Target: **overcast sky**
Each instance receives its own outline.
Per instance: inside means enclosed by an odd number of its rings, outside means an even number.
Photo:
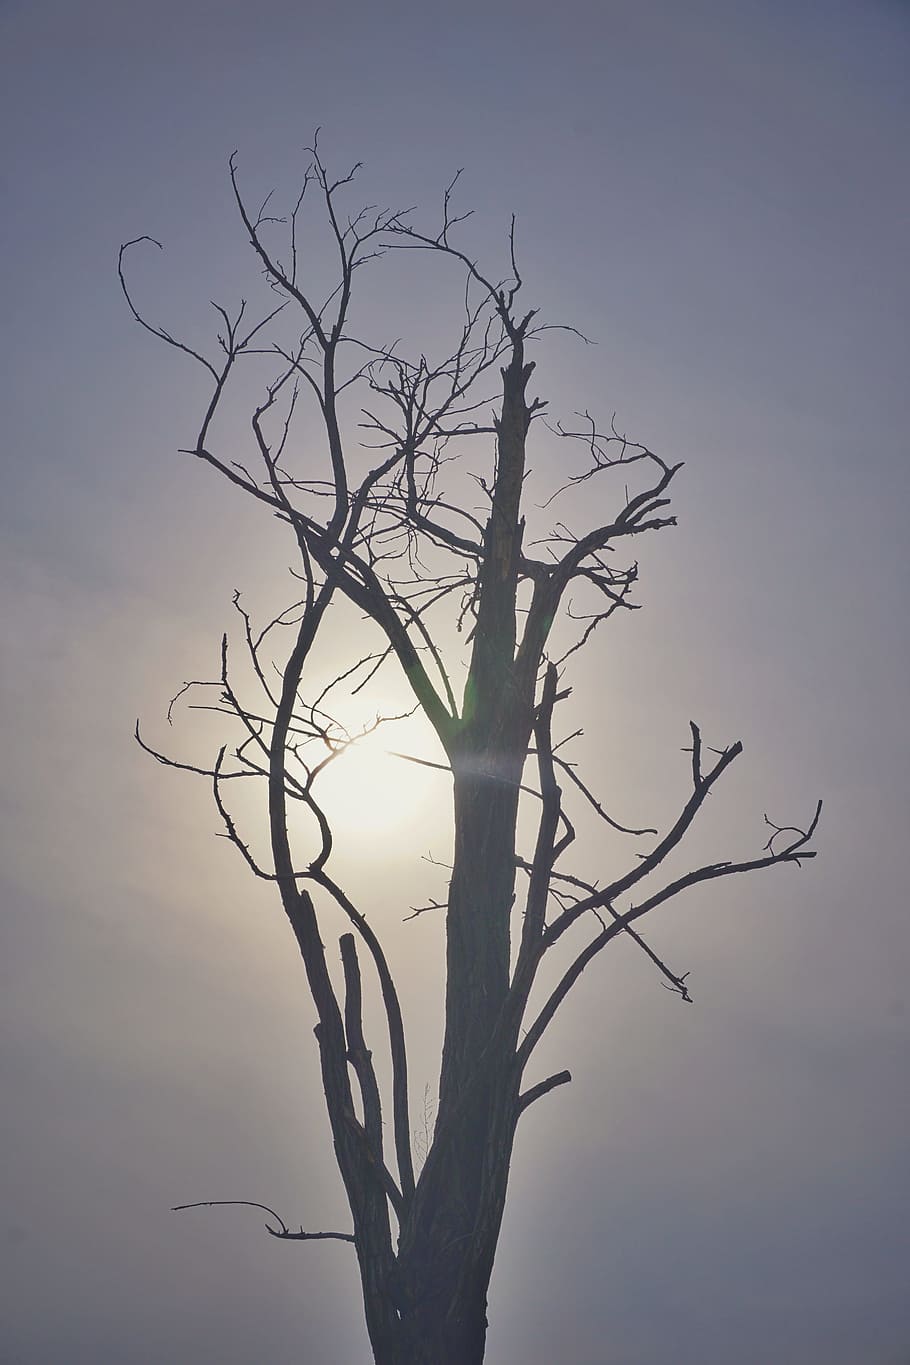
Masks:
[[[249,1209],[169,1213],[171,1204],[203,1198],[261,1200],[309,1227],[347,1227],[343,1191],[332,1163],[301,966],[278,906],[221,839],[206,789],[143,758],[130,737],[136,715],[163,741],[165,705],[184,679],[210,675],[235,586],[276,611],[288,597],[290,551],[269,519],[175,451],[192,440],[202,392],[198,375],[136,327],[116,290],[117,244],[148,232],[168,249],[137,262],[137,285],[156,320],[203,338],[208,298],[235,299],[257,281],[229,198],[226,159],[235,147],[249,192],[293,194],[315,126],[334,166],[363,159],[363,199],[433,211],[459,166],[476,245],[496,272],[511,212],[517,213],[527,302],[598,341],[550,338],[534,382],[557,416],[588,407],[685,467],[677,479],[679,528],[640,548],[643,610],[606,628],[573,675],[587,773],[611,808],[635,822],[666,821],[685,794],[687,720],[718,745],[742,737],[746,748],[697,836],[696,857],[751,853],[764,843],[762,814],[797,824],[825,797],[817,863],[675,903],[651,929],[655,946],[691,981],[695,1004],[681,1005],[631,947],[618,946],[591,970],[540,1058],[575,1077],[523,1119],[490,1303],[490,1365],[909,1365],[908,842],[908,176],[910,8],[897,0],[713,0],[470,5],[251,3],[0,0],[0,125],[3,129],[3,476],[0,484],[3,742],[0,997],[0,1358],[11,1365],[367,1364],[369,1354],[350,1247],[274,1243]],[[431,841],[411,798],[400,834],[348,842],[344,873],[390,936],[414,1028],[414,1095],[433,1094],[439,1005],[438,926],[400,916],[434,889]],[[445,330],[421,278],[389,298],[390,334]],[[202,743],[188,715],[176,743]],[[542,476],[561,457],[540,447]]]

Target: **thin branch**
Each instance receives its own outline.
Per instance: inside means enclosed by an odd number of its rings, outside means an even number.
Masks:
[[[602,806],[576,772],[573,765],[554,753],[554,762],[559,768],[576,786],[590,806],[605,823],[618,832],[638,837],[658,834],[657,829],[652,827],[633,828],[625,826],[609,815]]]
[[[278,1213],[269,1207],[255,1201],[239,1200],[219,1200],[217,1201],[201,1201],[173,1206],[171,1211],[179,1211],[204,1207],[241,1206],[256,1208],[266,1212],[278,1225],[277,1229],[265,1223],[266,1230],[274,1237],[285,1240],[337,1240],[355,1244],[355,1238],[352,1234],[337,1232],[305,1232],[301,1226],[299,1232],[292,1232]]]
[[[562,977],[526,1034],[518,1053],[520,1064],[524,1065],[563,1001],[589,962],[613,939],[641,917],[686,889],[705,881],[746,873],[789,863],[800,865],[802,860],[814,858],[816,853],[806,847],[816,830],[823,805],[819,799],[812,821],[805,831],[798,831],[798,836],[783,852],[744,862],[711,864],[695,870],[676,880],[638,905],[617,916],[581,951]],[[574,921],[578,914],[602,902],[599,896],[579,903],[568,914],[569,922]],[[680,994],[684,991],[684,978],[674,978]],[[556,924],[568,918],[565,913]]]
[[[715,785],[724,772],[743,750],[741,742],[737,741],[721,753],[714,767],[705,775],[700,772],[691,797],[671,829],[649,854],[642,858],[638,865],[594,895],[581,901],[558,917],[548,929],[544,941],[545,947],[549,947],[586,911],[593,908],[604,908],[658,867],[680,842]],[[694,743],[700,743],[700,732],[694,722],[690,722]]]

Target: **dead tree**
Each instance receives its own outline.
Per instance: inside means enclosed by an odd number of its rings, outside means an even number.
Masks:
[[[243,695],[223,637],[220,673],[210,703],[240,726],[240,737],[207,766],[182,763],[138,740],[161,762],[207,774],[225,831],[255,875],[273,881],[299,948],[318,1021],[315,1031],[334,1152],[351,1211],[352,1232],[294,1232],[275,1214],[271,1234],[290,1240],[336,1237],[352,1242],[359,1266],[368,1332],[377,1365],[475,1365],[484,1357],[487,1294],[504,1208],[513,1145],[521,1116],[535,1101],[571,1079],[568,1070],[530,1081],[534,1050],[585,967],[621,935],[634,940],[684,1001],[688,986],[643,939],[638,929],[645,915],[705,882],[808,860],[821,806],[804,829],[773,825],[766,846],[750,860],[709,863],[672,875],[663,870],[742,746],[708,749],[693,722],[689,742],[690,794],[667,830],[632,830],[615,821],[553,737],[556,714],[569,697],[570,656],[613,614],[631,608],[638,567],[621,553],[633,540],[675,524],[668,493],[679,468],[586,413],[570,426],[546,421],[544,400],[529,394],[535,364],[528,352],[546,329],[524,306],[512,224],[507,278],[490,277],[463,247],[449,186],[437,230],[417,227],[413,213],[344,210],[354,172],[333,181],[317,149],[287,218],[249,208],[231,159],[231,177],[240,217],[274,302],[255,320],[216,305],[220,329],[214,359],[146,319],[125,279],[123,247],[119,275],[134,319],[207,371],[212,388],[196,439],[188,451],[281,521],[294,544],[301,599],[258,634],[238,596],[242,645],[260,696]],[[333,834],[318,791],[324,767],[350,740],[327,715],[328,701],[307,691],[308,666],[330,625],[329,606],[344,598],[380,643],[355,654],[342,676],[360,684],[382,667],[398,667],[437,739],[452,784],[453,858],[445,902],[446,980],[444,1035],[434,1130],[419,1176],[415,1176],[405,1033],[396,981],[373,923],[345,892],[333,861]],[[464,279],[463,310],[442,360],[351,334],[354,278],[394,252],[424,252]],[[607,510],[580,533],[558,522],[541,541],[526,540],[528,442],[531,429],[584,460],[564,486],[586,481]],[[594,881],[564,869],[576,833],[576,805],[646,847]],[[252,359],[274,366],[251,418],[251,457],[242,461],[218,446],[217,422],[237,372]],[[229,782],[262,781],[267,789],[270,858],[261,866],[224,799]],[[391,1058],[389,1095],[383,1095],[363,1029],[360,973],[365,959],[379,983]],[[329,281],[307,278],[304,248],[313,208],[332,246],[337,274]],[[321,433],[319,459],[298,449],[295,423],[307,401]],[[321,930],[329,904],[348,918],[337,961],[324,948]],[[308,813],[316,843],[301,851],[288,823],[293,803]],[[461,633],[465,673],[456,679],[445,615]],[[534,838],[519,839],[519,805],[533,809]],[[569,593],[587,592],[591,606],[581,617],[569,605]],[[359,434],[344,415],[359,390]],[[294,639],[274,668],[273,641]],[[566,638],[567,621],[581,621],[575,643]]]

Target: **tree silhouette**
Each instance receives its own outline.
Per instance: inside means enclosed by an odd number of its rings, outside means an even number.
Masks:
[[[210,708],[231,717],[241,733],[208,767],[181,762],[137,739],[161,763],[207,775],[226,834],[256,876],[274,882],[300,951],[318,1022],[315,1032],[334,1151],[352,1215],[352,1232],[294,1231],[271,1209],[269,1232],[288,1241],[336,1237],[353,1243],[359,1265],[367,1327],[377,1365],[473,1365],[484,1358],[487,1298],[518,1122],[532,1103],[571,1079],[569,1071],[527,1080],[536,1047],[583,970],[614,940],[631,937],[684,1002],[688,985],[641,936],[639,922],[653,910],[701,883],[809,859],[821,803],[805,829],[767,824],[770,838],[752,860],[714,862],[670,875],[665,866],[742,746],[708,749],[693,722],[690,735],[691,793],[667,830],[631,829],[612,817],[553,732],[569,693],[570,660],[614,613],[632,609],[638,565],[622,554],[636,538],[675,524],[668,493],[679,468],[585,412],[570,426],[546,419],[544,399],[528,394],[535,365],[528,351],[547,329],[523,304],[513,219],[506,279],[488,276],[462,246],[451,182],[437,230],[421,230],[412,213],[343,208],[357,170],[332,180],[316,146],[300,192],[286,218],[250,209],[230,162],[236,208],[275,301],[257,318],[221,307],[215,360],[145,319],[125,279],[124,257],[143,237],[120,249],[120,281],[133,316],[145,329],[204,368],[212,385],[197,437],[188,450],[276,517],[294,544],[300,600],[258,631],[235,593],[247,672],[259,695],[240,684],[225,635],[218,678],[185,686],[210,689]],[[344,890],[333,857],[333,830],[320,798],[321,775],[356,738],[331,718],[331,688],[361,689],[386,667],[398,667],[435,737],[452,785],[453,855],[446,898],[430,904],[445,920],[445,1020],[437,1100],[415,1171],[405,1029],[394,974],[373,923]],[[442,359],[354,334],[352,300],[361,269],[395,253],[426,253],[463,283],[462,304]],[[238,431],[221,447],[215,430],[239,367],[252,362],[273,367],[251,418],[253,458],[237,459]],[[596,882],[565,868],[580,817],[603,822],[637,848]],[[353,651],[329,687],[307,690],[316,643],[333,637],[331,605],[347,601],[362,621]],[[541,506],[527,503],[528,445],[531,429],[581,463]],[[389,1094],[384,1094],[363,1029],[360,966],[365,955],[379,984],[391,1058]],[[224,798],[229,781],[266,783],[270,857],[258,857]],[[596,515],[582,532],[557,521],[531,542],[525,516],[544,517],[563,491],[587,482]],[[335,254],[334,278],[309,278],[306,266],[314,210]],[[321,940],[328,906],[350,922],[335,958]],[[569,589],[590,599],[581,614],[570,604]],[[311,455],[314,417],[321,449]],[[305,412],[307,443],[295,436]]]

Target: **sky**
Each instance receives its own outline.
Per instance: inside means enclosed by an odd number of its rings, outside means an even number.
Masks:
[[[169,1211],[192,1199],[255,1199],[310,1227],[346,1226],[343,1191],[332,1164],[301,967],[278,906],[222,839],[206,786],[159,768],[131,740],[137,714],[151,737],[207,754],[213,730],[187,712],[171,736],[163,712],[183,680],[211,675],[236,586],[260,612],[287,601],[291,552],[268,519],[183,456],[203,393],[197,373],[135,326],[117,290],[117,245],[148,232],[167,250],[136,259],[136,284],[155,319],[195,339],[209,335],[208,299],[236,299],[257,277],[230,201],[226,159],[234,149],[249,192],[293,194],[316,126],[332,165],[363,161],[362,199],[435,211],[456,169],[476,251],[498,262],[514,211],[528,304],[596,340],[549,334],[534,379],[556,416],[590,408],[683,467],[675,485],[678,528],[641,547],[641,610],[607,626],[572,675],[585,769],[610,807],[633,821],[666,823],[685,794],[687,721],[697,719],[712,744],[743,739],[745,751],[695,836],[692,857],[753,853],[764,841],[762,814],[797,824],[824,798],[816,862],[679,901],[651,926],[654,945],[689,977],[695,1004],[681,1005],[630,946],[618,945],[586,975],[540,1058],[575,1078],[523,1118],[490,1302],[489,1362],[528,1365],[909,1365],[907,831],[907,595],[910,7],[886,1],[494,4],[122,3],[1,0],[0,9],[4,448],[0,524],[3,756],[0,880],[0,1358],[15,1365],[193,1363],[367,1365],[369,1354],[350,1248],[273,1242],[252,1209]],[[423,854],[445,855],[444,791],[410,772],[401,778],[401,824],[373,834],[342,825],[343,872],[387,934],[412,1025],[415,1096],[432,1100],[440,1002],[439,923],[401,915],[439,887]],[[368,296],[366,316],[401,335],[441,335],[435,295],[419,275]],[[543,483],[565,456],[542,441],[534,457]]]

